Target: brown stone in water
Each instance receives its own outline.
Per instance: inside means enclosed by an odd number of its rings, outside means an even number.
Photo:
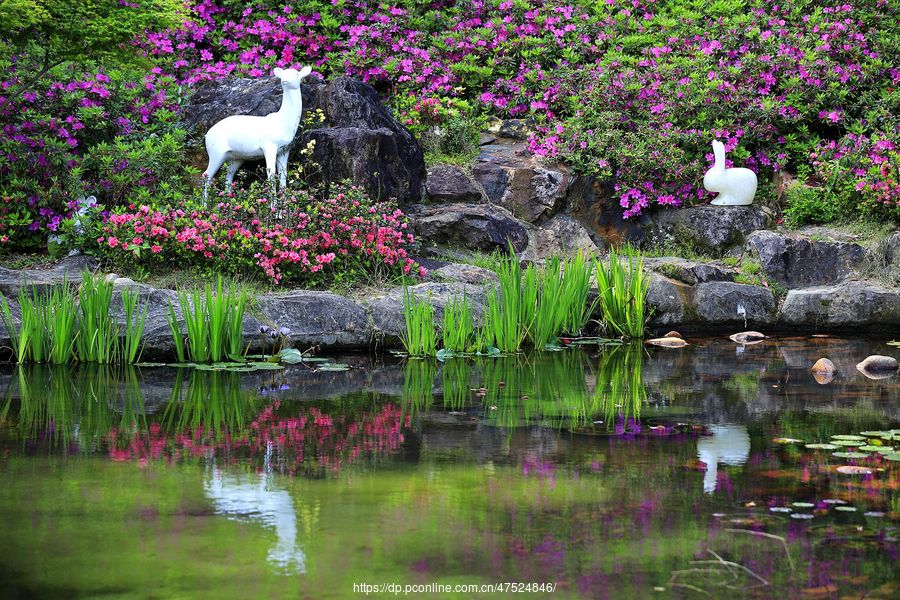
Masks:
[[[836,371],[836,368],[834,364],[830,359],[826,358],[820,358],[811,368],[814,373],[832,373]]]
[[[665,337],[661,338],[658,338],[647,340],[646,343],[652,345],[670,348],[679,348],[689,345],[683,339],[674,337]]]
[[[834,378],[834,372],[813,372],[813,377],[815,381],[819,384],[824,385],[830,383]]]
[[[682,338],[682,336],[679,332],[675,331],[671,331],[662,336],[665,338]]]
[[[898,360],[892,357],[879,355],[871,355],[855,366],[862,372],[870,372],[877,373],[892,372],[898,370]]]
[[[757,343],[762,341],[767,337],[763,334],[755,331],[747,331],[734,334],[728,337],[733,341],[740,344],[748,344]]]

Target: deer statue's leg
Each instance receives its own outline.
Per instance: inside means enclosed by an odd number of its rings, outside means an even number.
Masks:
[[[225,161],[224,155],[218,155],[213,153],[209,153],[209,162],[206,170],[203,174],[204,180],[203,197],[204,201],[207,197],[209,188],[214,177]]]
[[[287,173],[288,146],[281,148],[277,155],[277,163],[276,165],[279,178],[279,184],[282,191],[286,189]]]
[[[228,167],[226,173],[226,183],[229,189],[230,189],[233,184],[234,177],[236,173],[240,167],[243,163],[243,161],[234,159],[229,162]]]
[[[268,181],[274,184],[276,174],[277,154],[277,147],[273,145],[268,145],[263,148],[263,152],[265,161]]]

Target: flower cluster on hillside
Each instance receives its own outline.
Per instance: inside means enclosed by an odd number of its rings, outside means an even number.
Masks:
[[[255,1],[193,0],[181,25],[149,31],[134,40],[131,54],[144,56],[130,67],[68,62],[45,77],[32,77],[40,58],[32,46],[12,46],[0,84],[0,199],[0,239],[24,244],[58,228],[81,196],[94,193],[102,203],[140,203],[161,195],[169,203],[186,192],[192,173],[184,168],[184,132],[178,128],[178,113],[193,84],[232,75],[264,76],[274,68],[310,64],[321,76],[352,75],[376,86],[415,132],[449,115],[519,117],[532,120],[531,151],[567,162],[578,172],[608,180],[628,217],[651,208],[706,201],[700,178],[711,162],[710,141],[714,136],[724,141],[731,160],[758,171],[763,188],[783,168],[810,182],[836,176],[854,190],[827,198],[845,211],[900,216],[896,147],[900,140],[900,66],[898,62],[900,5],[890,0],[719,0],[709,3],[678,0],[453,0],[373,2],[342,0]],[[851,146],[867,166],[841,159]],[[147,10],[138,3],[121,3],[120,12]]]

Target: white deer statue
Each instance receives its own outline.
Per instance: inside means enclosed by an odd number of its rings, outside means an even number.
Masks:
[[[245,160],[264,158],[268,177],[272,181],[277,171],[281,188],[286,187],[286,170],[289,148],[299,126],[302,110],[301,81],[310,74],[311,68],[307,66],[300,70],[275,68],[273,72],[282,82],[283,95],[281,107],[277,112],[262,116],[236,115],[223,119],[210,128],[205,137],[205,143],[209,161],[204,177],[203,197],[206,198],[211,181],[223,164],[227,161],[226,182],[230,188],[235,174]]]
[[[752,203],[757,187],[757,176],[752,170],[745,168],[725,168],[725,151],[724,144],[715,139],[712,143],[715,159],[714,166],[705,173],[703,183],[706,190],[719,193],[710,204],[722,206],[729,206],[748,205]]]

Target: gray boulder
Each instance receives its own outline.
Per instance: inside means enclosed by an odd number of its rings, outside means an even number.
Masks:
[[[758,258],[767,277],[790,288],[830,284],[844,280],[853,275],[856,269],[867,257],[867,250],[856,243],[840,241],[810,239],[798,234],[791,235],[773,231],[756,231],[748,237],[746,246],[749,253]]]
[[[722,281],[697,284],[694,288],[694,307],[699,321],[709,324],[732,324],[761,325],[773,323],[777,306],[774,294],[768,288]]]
[[[294,141],[295,146],[304,147],[311,139],[317,142],[311,159],[321,167],[319,178],[332,183],[347,179],[364,187],[376,198],[395,198],[404,202],[419,202],[424,195],[425,168],[422,150],[411,132],[394,119],[371,86],[348,77],[339,77],[327,83],[317,78],[310,78],[301,86],[305,116],[321,109],[325,121],[315,123],[308,129],[300,128]],[[206,82],[195,91],[185,112],[185,125],[200,138],[218,121],[228,116],[240,114],[261,116],[278,111],[282,95],[279,79],[272,77],[255,79],[235,78]]]
[[[734,281],[734,272],[716,264],[693,261],[677,257],[660,257],[658,258],[646,258],[644,263],[647,268],[689,285],[713,281]]]
[[[703,205],[693,207],[674,209],[662,209],[653,215],[652,220],[646,231],[645,244],[659,247],[672,246],[683,247],[718,256],[722,255],[731,248],[742,244],[747,236],[753,231],[765,228],[771,221],[770,215],[759,206],[721,206]]]
[[[539,261],[555,256],[569,257],[579,252],[583,252],[587,255],[598,255],[600,251],[592,239],[589,232],[578,220],[567,214],[558,214],[542,225],[534,232],[529,245],[521,258],[532,261]]]
[[[442,322],[444,308],[455,298],[460,300],[465,296],[469,301],[476,326],[482,324],[486,291],[484,286],[461,283],[429,282],[407,288],[419,301],[428,301],[435,309],[434,319],[439,328]],[[404,287],[397,287],[384,294],[366,299],[362,302],[374,325],[375,331],[385,344],[396,345],[405,329],[405,320],[403,307],[404,297]]]
[[[649,287],[646,301],[650,314],[649,325],[654,326],[661,326],[686,324],[694,320],[693,301],[694,290],[691,286],[652,271],[649,276]]]
[[[468,264],[460,263],[450,263],[435,269],[429,270],[426,276],[427,281],[461,283],[475,285],[482,285],[496,283],[498,278],[495,272],[484,268]]]
[[[257,302],[263,320],[268,326],[286,327],[291,330],[288,340],[296,347],[320,346],[332,349],[365,347],[369,345],[375,332],[364,308],[358,304],[344,297],[328,292],[299,290],[290,292],[275,294],[266,294],[258,297]]]
[[[571,178],[561,167],[547,164],[527,151],[523,143],[486,145],[481,148],[481,153],[473,169],[473,177],[481,185],[490,201],[507,209],[518,218],[531,223],[536,223],[550,217],[562,208]]]
[[[834,285],[790,290],[782,305],[778,321],[784,325],[795,326],[833,328],[845,328],[868,327],[883,329],[900,325],[900,293],[897,289],[887,288],[875,283],[862,281],[850,281]]]
[[[439,202],[463,202],[478,202],[482,200],[483,195],[481,190],[467,173],[462,168],[455,165],[446,165],[442,164],[429,167],[426,183],[426,201]]]
[[[502,208],[491,204],[450,204],[430,206],[425,208],[414,217],[413,224],[417,235],[431,242],[439,244],[448,244],[473,250],[491,251],[496,249],[507,250],[510,242],[517,253],[524,250],[528,242],[528,234],[525,225]]]

